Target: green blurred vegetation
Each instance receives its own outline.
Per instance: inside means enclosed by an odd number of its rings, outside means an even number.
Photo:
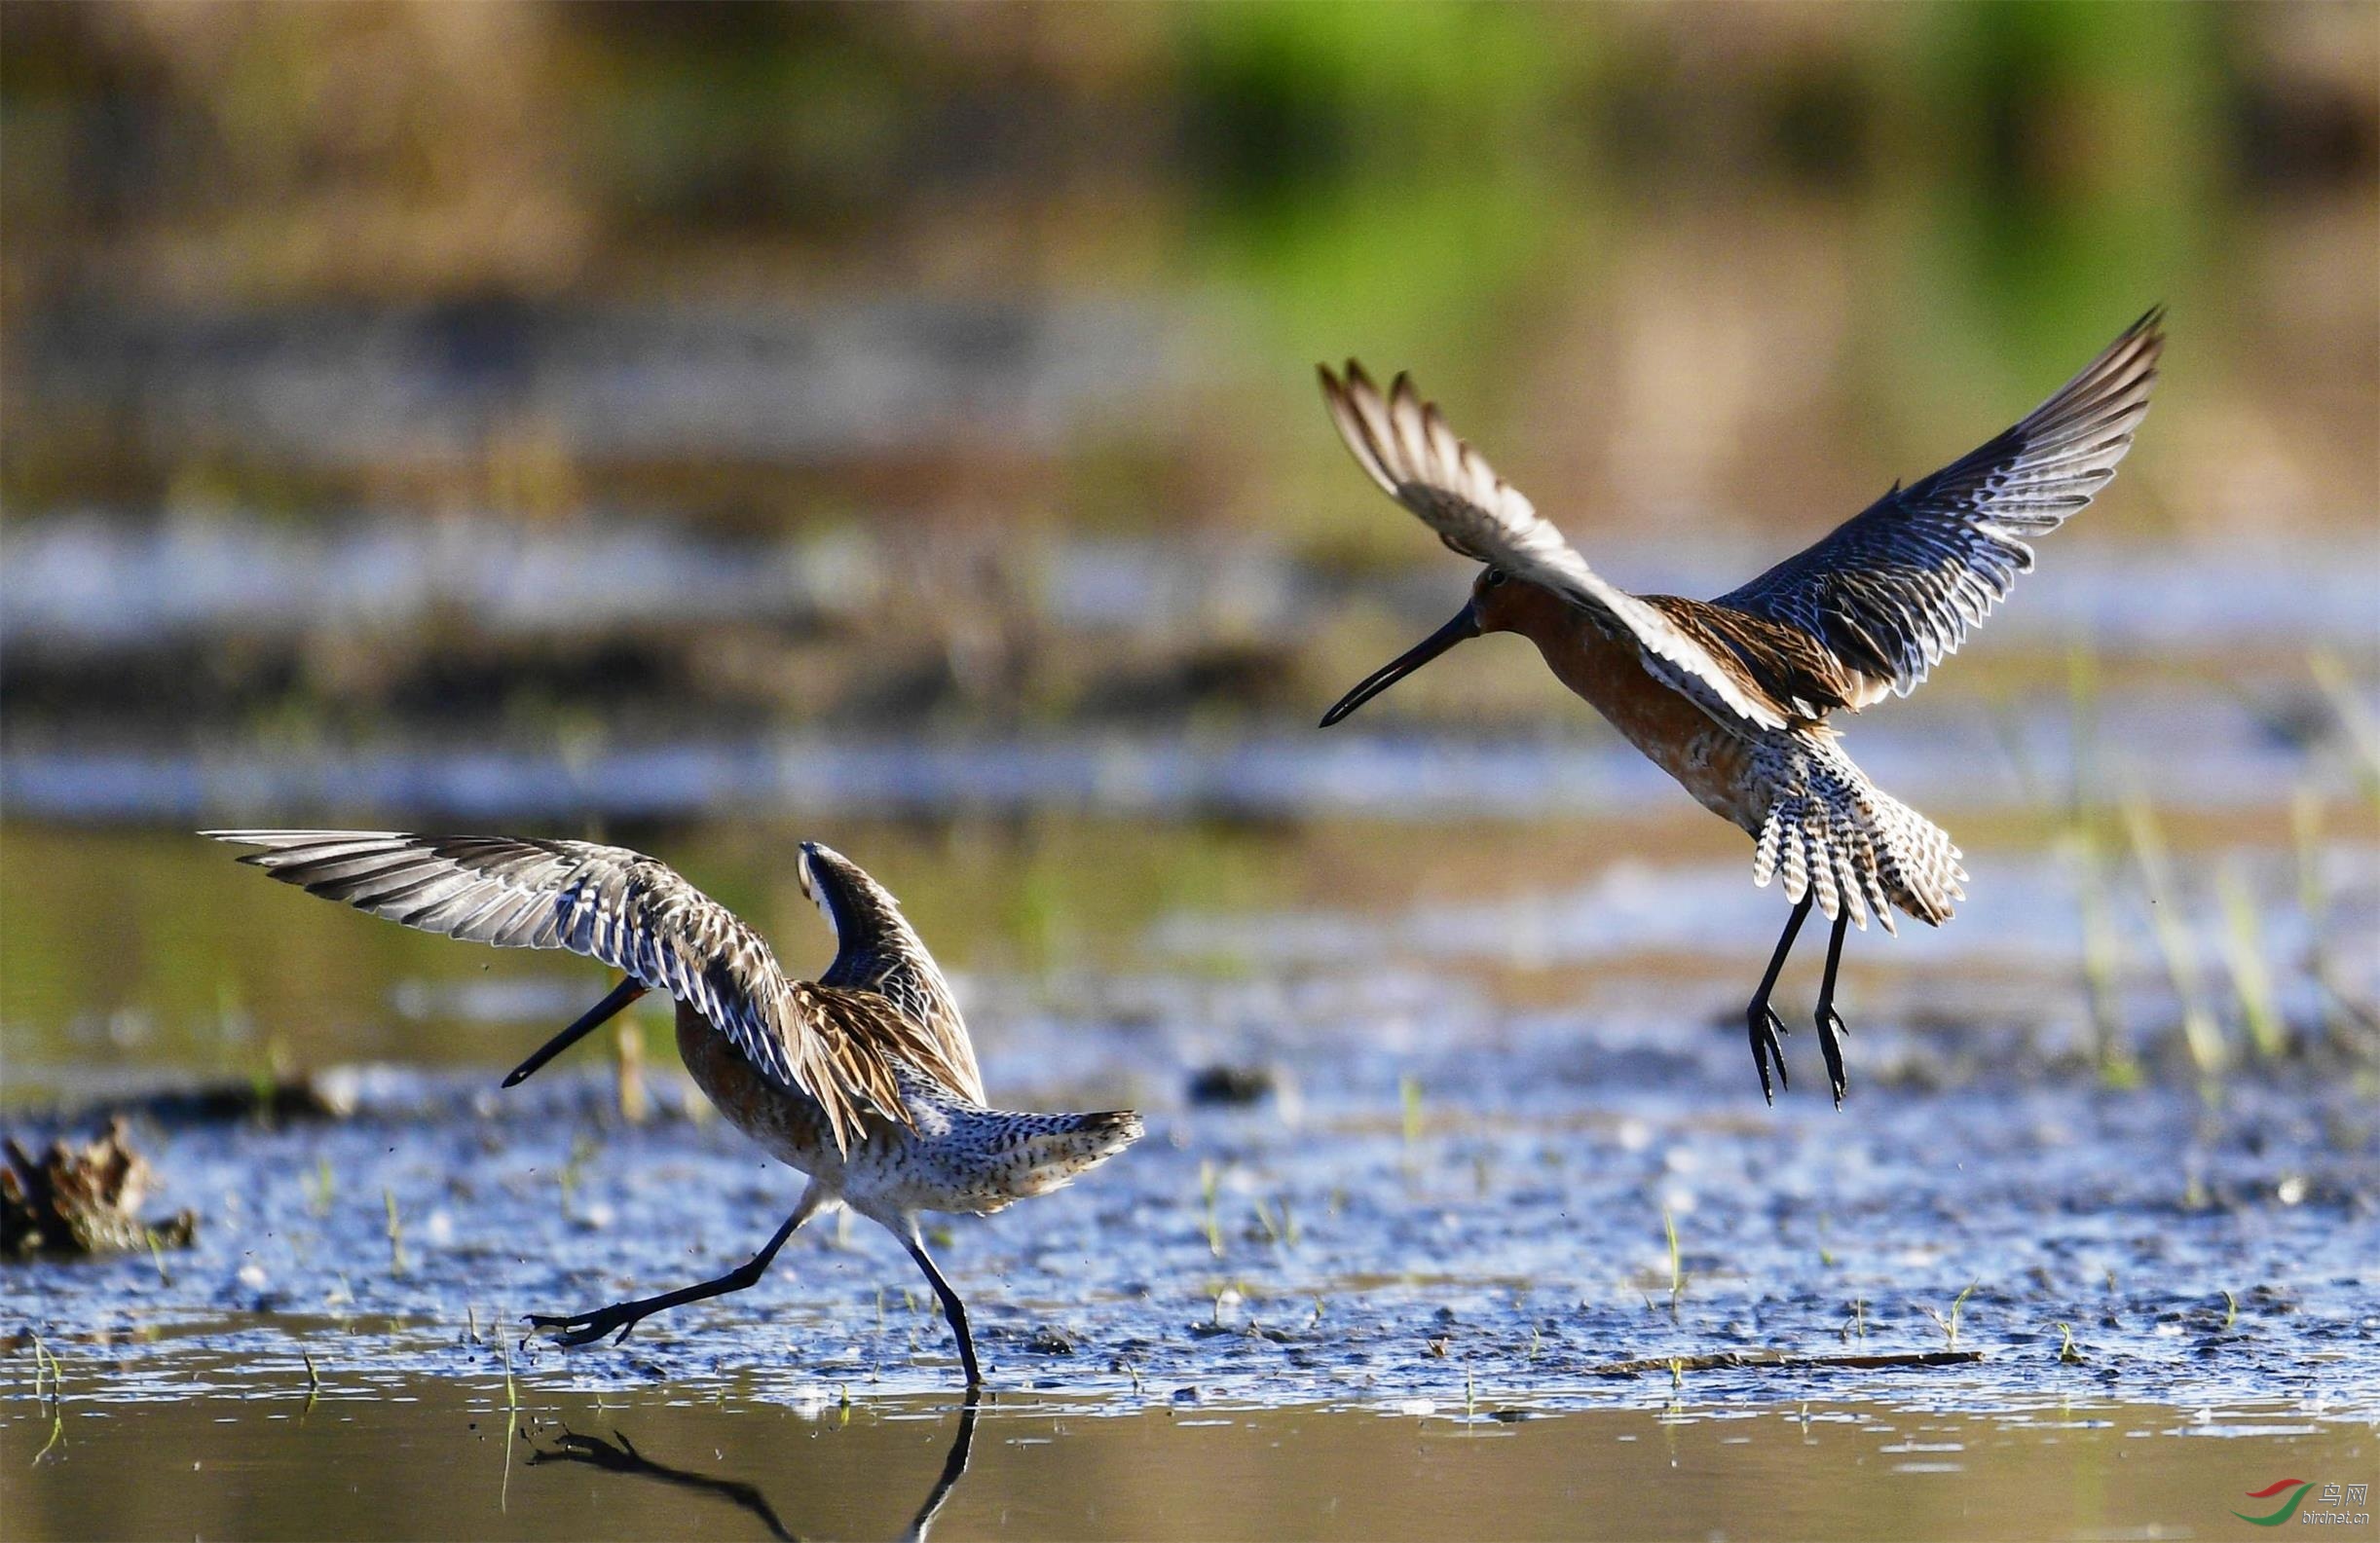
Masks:
[[[12,632],[0,684],[13,748],[223,740],[282,754],[437,734],[548,748],[802,727],[917,732],[1117,724],[1219,732],[1298,720],[1411,635],[1406,590],[1460,583],[1439,549],[1354,476],[1313,394],[1317,359],[1411,369],[1454,423],[1621,581],[1717,592],[2013,421],[2154,300],[2172,305],[2174,343],[2154,416],[2113,491],[2053,547],[2155,540],[2161,557],[2201,550],[2210,586],[2242,543],[2302,563],[2368,562],[2380,515],[2380,27],[2370,5],[885,5],[1,4],[0,498],[12,526],[99,524],[158,544],[85,548],[77,592],[144,614],[120,637]],[[237,612],[241,553],[296,552],[271,583],[302,595],[393,526],[467,534],[429,606]],[[600,605],[661,570],[595,553],[612,534],[707,540],[715,570],[811,565],[806,598],[702,609],[694,578],[645,610]],[[1489,725],[1579,721],[1552,681],[1506,668],[1417,680],[1397,711]],[[481,615],[576,555],[605,587],[583,613],[502,627]],[[1081,548],[1118,539],[1157,549],[1098,606],[1066,608]],[[1168,570],[1211,565],[1223,576],[1166,613]],[[2030,669],[2006,637],[1950,679]],[[395,589],[434,565],[412,550],[372,571]]]
[[[10,7],[0,77],[8,262],[0,283],[10,431],[0,486],[14,514],[93,499],[138,510],[193,495],[311,514],[357,500],[553,512],[624,488],[659,505],[793,520],[874,501],[889,481],[929,506],[965,502],[991,473],[978,448],[936,469],[836,457],[623,468],[603,444],[550,444],[497,403],[480,464],[421,471],[393,421],[386,464],[310,466],[253,444],[198,444],[144,419],[136,386],[101,410],[54,408],[25,327],[55,313],[180,317],[326,305],[465,307],[452,325],[595,305],[760,304],[800,310],[891,295],[957,296],[1029,309],[1063,297],[1127,296],[1156,312],[1182,364],[1134,410],[1075,426],[1060,460],[1022,485],[1066,520],[1095,525],[1260,518],[1325,551],[1407,553],[1390,521],[1353,522],[1317,495],[1340,470],[1309,400],[1311,361],[1350,354],[1415,367],[1472,435],[1571,480],[1582,518],[1642,505],[1647,480],[1720,517],[1780,492],[1823,509],[1954,452],[2040,394],[2152,300],[2172,303],[2182,346],[2168,411],[2275,441],[2308,483],[2291,513],[2366,498],[2379,326],[2369,276],[2380,119],[2369,7],[1945,6],[453,6],[435,4]],[[1678,402],[1695,403],[1653,467],[1623,464]],[[542,496],[518,489],[523,454],[559,464]]]

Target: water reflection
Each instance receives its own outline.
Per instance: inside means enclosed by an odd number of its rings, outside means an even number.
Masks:
[[[647,1479],[699,1492],[715,1494],[761,1520],[773,1537],[791,1543],[799,1536],[788,1530],[762,1491],[750,1483],[710,1476],[653,1461],[638,1452],[625,1432],[614,1431],[613,1442],[564,1429],[551,1448],[533,1449],[526,1460],[528,1467],[555,1461],[585,1463],[610,1472]]]
[[[1940,1384],[1910,1385],[1888,1402],[1794,1397],[1782,1383],[1756,1399],[1532,1414],[1503,1407],[1474,1418],[1422,1405],[1154,1406],[1139,1400],[995,1401],[985,1414],[998,1439],[974,1445],[977,1409],[926,1430],[918,1416],[948,1417],[949,1404],[880,1401],[801,1413],[756,1398],[752,1382],[718,1400],[693,1385],[661,1380],[596,1399],[531,1386],[516,1418],[544,1433],[528,1461],[488,1417],[490,1395],[441,1375],[386,1378],[366,1397],[326,1397],[305,1416],[239,1359],[192,1355],[144,1398],[89,1405],[69,1353],[65,1441],[36,1465],[54,1416],[24,1400],[0,1401],[0,1471],[8,1472],[9,1535],[60,1537],[412,1535],[491,1537],[942,1536],[1430,1538],[1578,1535],[1589,1517],[1614,1535],[1673,1538],[2189,1535],[2224,1520],[2242,1492],[2287,1472],[2329,1483],[2369,1472],[2370,1436],[2355,1419],[2303,1403],[2176,1407],[2046,1391],[1982,1414]],[[617,1424],[687,1463],[658,1461]],[[935,1451],[945,1455],[920,1504]]]
[[[615,1428],[612,1442],[563,1429],[551,1447],[535,1449],[526,1459],[528,1467],[552,1462],[583,1463],[610,1472],[718,1496],[758,1519],[773,1537],[793,1543],[801,1535],[789,1530],[762,1491],[753,1484],[695,1472],[650,1459],[636,1450],[625,1432]],[[924,1543],[932,1525],[969,1466],[980,1404],[980,1396],[971,1391],[964,1401],[943,1467],[902,1537],[914,1543]]]

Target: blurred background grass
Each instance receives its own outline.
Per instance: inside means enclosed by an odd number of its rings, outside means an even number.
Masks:
[[[1576,483],[1580,517],[1627,519],[1631,492],[1747,508],[1789,489],[1847,500],[1876,479],[1854,457],[1923,459],[2053,382],[2152,298],[2175,304],[2217,458],[2282,452],[2337,506],[2368,468],[2373,354],[2374,20],[2369,7],[1232,7],[1134,8],[216,6],[13,7],[5,65],[11,504],[216,496],[306,514],[399,492],[521,514],[580,508],[611,474],[702,515],[800,519],[868,490],[861,462],[927,460],[922,502],[982,501],[981,459],[1003,450],[1060,518],[1314,520],[1272,495],[1314,456],[1307,363],[1352,351],[1427,368],[1435,388]],[[726,457],[572,439],[538,387],[559,323],[592,312],[618,326],[694,307],[764,320],[900,300],[957,308],[988,349],[1050,309],[1099,301],[1146,321],[1152,357],[1095,383],[1114,421],[1060,439],[1020,401],[909,400],[909,416]],[[376,444],[290,455],[147,399],[137,367],[241,365],[239,341],[297,347],[270,318],[333,325],[308,362],[445,371],[421,390],[474,388],[467,424],[390,400]],[[295,386],[246,416],[268,442],[303,438],[309,404]],[[389,344],[394,326],[402,358],[339,360],[331,343]],[[148,349],[140,359],[93,357],[76,343]]]
[[[569,760],[609,744],[808,728],[874,733],[1294,728],[1460,592],[1456,566],[1352,474],[1313,396],[1311,361],[1350,354],[1417,372],[1458,423],[1623,581],[1713,593],[2010,422],[2153,299],[2173,305],[2175,343],[2155,420],[2113,495],[2055,542],[2049,581],[2098,569],[2075,630],[2105,632],[2118,680],[2171,671],[2170,633],[2120,613],[2109,576],[2138,575],[2137,609],[2190,613],[2261,575],[2261,597],[2219,646],[2250,653],[2261,615],[2295,671],[2294,587],[2373,569],[2380,358],[2380,30],[2371,6],[977,7],[10,5],[0,89],[7,263],[0,265],[0,701],[11,750],[300,755],[362,745],[506,746]],[[1419,678],[1383,719],[1598,733],[1536,671],[1484,668]],[[2024,632],[2056,599],[2025,596],[1949,690],[2063,689],[2066,631]],[[17,812],[50,806],[19,776]]]
[[[1360,497],[1311,396],[1314,358],[1409,367],[1577,535],[1757,532],[1764,555],[1998,429],[2154,299],[2172,302],[2178,344],[2150,450],[2094,525],[2138,535],[2370,524],[2380,357],[2374,265],[2380,39],[2371,7],[784,7],[345,5],[25,5],[6,10],[5,498],[13,522],[81,508],[137,521],[200,509],[288,521],[453,514],[545,522],[644,510],[746,531],[856,523],[945,540],[988,522],[1002,533],[1246,531],[1342,565],[1421,562],[1427,542]]]

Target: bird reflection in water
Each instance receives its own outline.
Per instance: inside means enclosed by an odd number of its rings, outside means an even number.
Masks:
[[[633,1476],[683,1488],[715,1494],[758,1519],[774,1538],[797,1543],[800,1534],[790,1531],[766,1498],[753,1484],[703,1474],[654,1461],[637,1451],[625,1434],[615,1430],[612,1441],[564,1430],[553,1447],[534,1450],[525,1460],[528,1467],[555,1461],[583,1463],[614,1473]],[[968,1468],[980,1402],[972,1393],[962,1405],[956,1430],[940,1474],[902,1537],[914,1543],[924,1543],[928,1529]]]

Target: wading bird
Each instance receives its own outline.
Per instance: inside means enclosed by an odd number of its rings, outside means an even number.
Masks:
[[[1933,926],[1949,918],[1966,876],[1947,833],[1875,786],[1844,753],[1828,716],[1915,689],[2034,563],[2025,537],[2048,533],[2084,507],[2114,473],[2146,411],[2163,343],[2161,307],[2148,312],[2027,418],[1955,462],[1880,499],[1813,545],[1714,602],[1627,593],[1603,578],[1398,376],[1385,397],[1352,359],[1343,380],[1322,366],[1320,384],[1333,420],[1359,466],[1388,494],[1432,528],[1448,548],[1486,565],[1463,609],[1436,633],[1356,686],[1321,718],[1325,728],[1461,642],[1491,632],[1516,632],[1533,642],[1555,675],[1704,805],[1755,837],[1754,882],[1780,875],[1792,909],[1746,1017],[1765,1097],[1786,1076],[1770,992],[1813,902],[1834,923],[1815,1016],[1837,1105],[1845,1088],[1834,990],[1846,927],[1873,914],[1891,932],[1895,907]]]
[[[917,1219],[923,1211],[986,1214],[1058,1188],[1139,1139],[1144,1127],[1137,1113],[1032,1114],[988,1109],[965,1024],[942,974],[889,893],[850,860],[816,842],[800,846],[799,879],[837,934],[836,959],[817,982],[791,979],[759,934],[659,861],[626,849],[568,840],[336,830],[242,829],[203,833],[258,850],[241,859],[283,882],[424,931],[500,946],[570,949],[623,971],[628,978],[504,1079],[509,1088],[651,990],[676,999],[679,1052],[700,1089],[741,1132],[810,1179],[793,1213],[753,1259],[725,1275],[668,1293],[565,1316],[531,1314],[527,1321],[566,1345],[585,1344],[658,1312],[754,1286],[794,1232],[817,1214],[844,1204],[894,1232],[941,1300],[971,1388],[983,1382],[963,1303],[926,1249]]]

